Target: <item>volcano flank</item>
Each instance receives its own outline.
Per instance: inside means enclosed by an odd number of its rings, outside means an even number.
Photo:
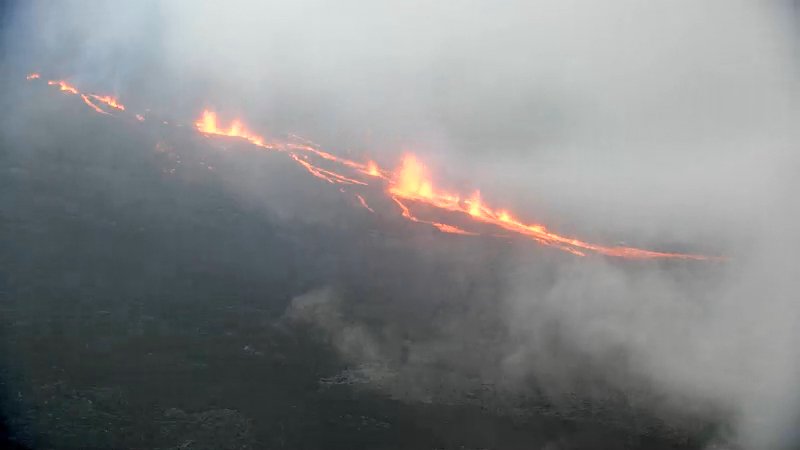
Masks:
[[[2,267],[4,290],[0,326],[10,359],[0,368],[5,385],[19,396],[3,400],[14,440],[36,448],[529,448],[557,441],[571,447],[629,448],[631,441],[648,448],[698,448],[714,424],[686,413],[668,421],[637,404],[651,404],[653,393],[626,391],[607,384],[565,344],[550,343],[583,371],[582,387],[545,393],[534,378],[514,381],[514,388],[490,373],[503,362],[497,346],[513,338],[502,325],[503,307],[495,300],[506,295],[505,278],[519,263],[518,253],[537,267],[543,280],[554,277],[556,264],[576,260],[576,256],[425,201],[388,195],[386,185],[344,182],[329,173],[344,170],[335,161],[306,152],[320,178],[286,154],[304,154],[289,147],[271,152],[242,137],[206,136],[190,124],[119,110],[87,95],[105,113],[99,114],[76,94],[62,95],[51,86],[27,83],[20,91],[32,100],[16,111],[29,126],[5,138],[2,160]],[[457,359],[437,357],[437,346],[469,348],[451,352]],[[414,221],[404,217],[398,203],[413,211]],[[359,166],[342,176],[358,181]],[[439,340],[446,335],[460,336],[455,342]],[[680,260],[674,264],[706,264]]]

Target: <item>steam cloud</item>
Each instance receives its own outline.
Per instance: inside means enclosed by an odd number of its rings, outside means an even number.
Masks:
[[[296,2],[96,2],[24,3],[6,11],[3,65],[20,74],[40,69],[173,115],[193,117],[206,105],[250,118],[252,128],[308,135],[328,148],[362,151],[390,164],[407,148],[424,156],[443,180],[477,188],[565,231],[583,230],[601,236],[631,236],[641,242],[681,243],[731,256],[729,263],[712,267],[662,264],[620,265],[601,260],[568,259],[540,262],[523,251],[509,256],[498,276],[504,288],[473,293],[462,310],[447,314],[438,337],[410,337],[390,328],[376,331],[345,315],[336,290],[314,292],[295,301],[286,315],[318,324],[347,358],[362,364],[366,381],[407,399],[449,401],[436,386],[445,374],[431,372],[434,363],[445,366],[449,385],[472,389],[469,379],[491,380],[512,400],[526,391],[532,378],[547,392],[592,391],[579,376],[584,363],[606,384],[628,391],[646,387],[650,409],[727,418],[734,428],[719,439],[754,448],[782,448],[797,445],[800,311],[798,249],[797,104],[796,28],[784,3],[736,1],[579,2],[542,0],[531,2],[326,2],[309,0]],[[489,337],[475,329],[484,322],[501,328],[501,336]],[[236,187],[254,198],[263,195],[247,180]]]

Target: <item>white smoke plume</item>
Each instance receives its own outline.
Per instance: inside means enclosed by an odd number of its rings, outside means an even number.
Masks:
[[[719,440],[749,448],[787,448],[798,445],[798,410],[800,293],[798,179],[797,26],[788,2],[713,1],[666,1],[388,2],[302,0],[295,2],[94,2],[29,3],[12,11],[5,33],[5,64],[22,73],[36,69],[112,91],[124,100],[151,102],[156,110],[193,116],[206,104],[250,119],[251,128],[304,134],[332,149],[353,149],[390,164],[405,150],[414,150],[431,165],[438,181],[473,188],[563,232],[692,248],[731,258],[713,266],[657,264],[634,266],[593,259],[538,261],[523,248],[509,257],[500,276],[506,291],[473,294],[477,301],[439,323],[444,331],[436,338],[409,337],[389,326],[378,332],[343,314],[332,291],[297,300],[290,315],[319,324],[347,358],[379,368],[398,360],[397,368],[373,370],[371,381],[402,397],[433,401],[436,382],[473,388],[465,379],[490,381],[510,393],[524,392],[532,376],[546,391],[582,390],[581,369],[589,366],[603,383],[629,393],[646,385],[648,408],[723,419],[734,427]],[[474,327],[486,320],[503,332],[488,340]],[[429,372],[432,361],[445,365],[446,372]]]

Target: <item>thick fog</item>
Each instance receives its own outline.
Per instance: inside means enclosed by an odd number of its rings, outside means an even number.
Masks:
[[[720,445],[739,444],[751,449],[798,446],[800,359],[800,266],[794,261],[800,244],[799,176],[797,19],[789,2],[717,1],[445,1],[301,1],[287,2],[28,2],[7,8],[4,26],[4,66],[10,78],[36,71],[119,96],[124,103],[188,123],[206,106],[226,117],[241,117],[254,131],[277,134],[298,133],[328,149],[393,166],[410,150],[428,165],[438,186],[467,191],[479,188],[487,201],[563,232],[611,244],[616,242],[725,256],[726,262],[703,264],[619,263],[598,258],[569,258],[541,261],[522,247],[491,268],[485,254],[451,254],[474,274],[485,268],[503,288],[478,290],[481,301],[452,314],[436,337],[414,338],[389,329],[377,333],[342,309],[343,294],[333,289],[315,290],[294,300],[285,319],[310,321],[330,335],[332,344],[361,368],[367,384],[403,399],[447,402],[446,395],[432,396],[444,375],[426,372],[432,360],[445,366],[454,392],[474,378],[497,385],[502,398],[528,395],[531,383],[554,397],[577,389],[592,397],[601,386],[641,394],[642,406],[666,417],[710,417],[731,426],[718,432]],[[265,196],[251,170],[221,175],[236,194],[255,199]],[[409,352],[397,374],[387,375],[383,364],[405,346]],[[480,330],[485,320],[503,328],[499,337],[487,338]],[[584,370],[598,375],[587,383]]]

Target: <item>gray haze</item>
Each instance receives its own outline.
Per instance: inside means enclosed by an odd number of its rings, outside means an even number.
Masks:
[[[439,185],[481,190],[485,198],[565,231],[602,241],[659,246],[730,256],[729,262],[709,268],[651,264],[633,267],[599,259],[534,260],[521,248],[503,262],[502,289],[486,291],[485,301],[454,314],[438,336],[413,341],[409,359],[398,374],[388,375],[382,369],[404,339],[390,329],[377,333],[340,310],[341,297],[335,290],[315,290],[294,300],[285,317],[311,321],[331,335],[333,345],[362,368],[365,381],[398,397],[429,401],[439,379],[425,372],[433,360],[450,368],[450,381],[457,392],[463,377],[492,381],[512,398],[523,393],[532,377],[553,394],[578,389],[582,367],[590,367],[611,387],[646,390],[645,406],[669,417],[715,415],[732,424],[718,439],[750,448],[797,447],[800,316],[799,208],[795,193],[800,191],[797,120],[797,28],[788,3],[743,1],[455,1],[303,2],[31,2],[9,11],[4,44],[6,72],[19,76],[35,70],[119,95],[122,101],[189,122],[205,106],[245,118],[250,127],[274,134],[297,132],[332,150],[371,157],[391,167],[404,151],[412,150],[431,166]],[[257,200],[264,195],[254,174],[242,171],[227,183],[238,195]],[[475,330],[487,315],[503,325],[503,337],[488,341]]]

